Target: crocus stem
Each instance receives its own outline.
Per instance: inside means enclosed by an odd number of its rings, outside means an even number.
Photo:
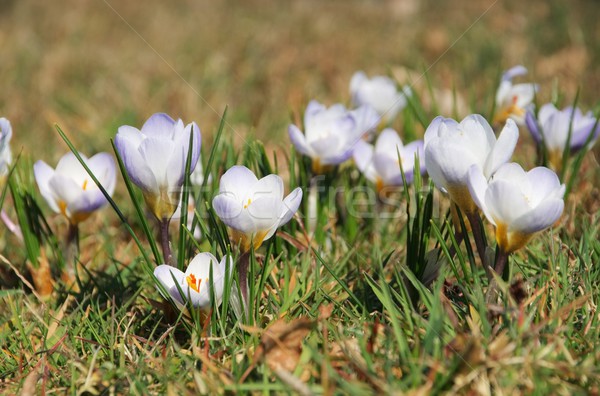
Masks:
[[[504,252],[502,249],[499,249],[496,259],[494,267],[494,271],[501,276],[503,276],[504,271],[507,264],[508,263],[509,253]]]
[[[165,264],[172,265],[172,255],[169,240],[169,230],[170,218],[164,218],[159,222],[160,226],[160,234],[163,257]]]
[[[67,263],[74,263],[75,259],[79,256],[79,232],[78,225],[70,223],[68,228],[66,241],[65,254],[65,259]]]
[[[238,263],[238,277],[241,295],[243,300],[243,304],[245,307],[247,306],[249,297],[248,292],[248,273],[250,261],[250,253],[245,251],[240,257]]]
[[[482,265],[487,269],[487,264],[485,259],[486,245],[487,245],[484,234],[482,232],[481,224],[479,214],[476,212],[465,213],[470,224],[475,242],[477,251],[481,261]]]

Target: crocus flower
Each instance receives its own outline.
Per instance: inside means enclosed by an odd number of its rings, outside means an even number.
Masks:
[[[54,169],[44,162],[40,160],[34,164],[34,174],[40,192],[52,210],[65,216],[73,226],[88,218],[96,210],[107,204],[106,198],[77,159],[73,153],[69,152],[62,157]],[[83,153],[79,155],[110,196],[114,192],[116,181],[116,172],[115,163],[111,155],[107,153],[99,153],[88,159]]]
[[[524,121],[527,108],[532,102],[538,88],[536,84],[529,83],[513,84],[512,79],[518,76],[527,74],[527,69],[523,66],[519,65],[513,67],[505,72],[502,77],[500,84],[496,93],[496,114],[494,118],[494,123],[504,123],[509,117],[522,126]]]
[[[481,115],[469,115],[459,123],[452,119],[440,117],[435,118],[426,130],[424,138],[426,168],[429,175],[439,189],[449,194],[451,199],[466,213],[472,213],[476,211],[476,207],[472,199],[467,186],[468,172],[471,165],[477,165],[487,180],[502,164],[509,160],[515,148],[518,138],[518,128],[513,120],[509,119],[497,139],[489,123]]]
[[[130,179],[142,190],[145,201],[155,216],[160,220],[170,219],[177,207],[184,178],[186,161],[189,149],[190,134],[193,134],[191,163],[189,170],[193,171],[200,155],[201,138],[200,131],[195,121],[185,126],[181,119],[175,121],[165,113],[158,113],[151,116],[144,124],[140,130],[130,126],[123,126],[119,127],[115,140],[116,147],[123,160]]]
[[[249,169],[243,166],[232,166],[221,178],[220,182],[219,193],[213,200],[213,207],[216,213],[231,230],[231,238],[234,243],[240,244],[242,251],[247,252],[251,247],[258,248],[264,240],[269,239],[275,232],[277,228],[287,223],[298,209],[302,198],[302,190],[298,187],[284,198],[284,190],[282,178],[273,174],[266,176],[259,180]]]
[[[526,123],[531,135],[538,145],[544,145],[548,152],[549,156],[550,162],[555,169],[559,169],[562,161],[562,156],[569,137],[569,130],[571,133],[569,144],[571,152],[575,152],[583,148],[589,137],[591,145],[600,133],[600,127],[594,128],[596,121],[591,112],[583,114],[579,108],[567,107],[562,110],[557,109],[553,104],[549,103],[542,106],[538,113],[538,118],[536,119],[532,111],[528,111],[526,117]]]
[[[12,161],[12,155],[10,146],[10,142],[12,135],[12,128],[10,122],[6,118],[2,117],[0,120],[0,177],[5,176],[8,172],[9,166]]]
[[[534,234],[551,226],[558,220],[562,213],[564,207],[563,196],[565,192],[565,186],[561,184],[556,174],[550,169],[543,167],[538,167],[526,172],[517,163],[508,163],[501,166],[488,181],[479,167],[474,166],[469,169],[468,184],[473,199],[478,207],[482,210],[486,217],[496,227],[496,239],[499,246],[504,253],[510,253],[522,247],[531,239]]]
[[[395,118],[398,113],[406,106],[407,102],[405,95],[411,91],[405,89],[404,92],[398,90],[396,84],[391,78],[384,76],[376,76],[369,79],[364,72],[360,71],[354,74],[350,82],[350,92],[352,97],[352,101],[355,106],[359,106],[368,105],[374,108],[382,119],[384,123],[388,123]]]
[[[208,311],[211,306],[211,294],[213,294],[215,299],[215,304],[218,308],[222,299],[226,273],[231,272],[232,264],[232,259],[228,256],[224,256],[220,262],[211,253],[205,252],[195,256],[186,269],[185,273],[169,265],[163,264],[155,268],[154,275],[169,294],[179,309],[184,309],[189,300],[192,306],[204,311]],[[212,270],[212,285],[210,280]],[[229,271],[225,268],[229,265]]]
[[[329,166],[337,165],[349,159],[356,144],[371,129],[376,126],[377,122],[371,123],[372,117],[369,113],[377,115],[374,110],[363,108],[350,112],[340,103],[327,108],[313,99],[308,105],[304,115],[304,135],[296,125],[290,125],[288,129],[290,138],[298,152],[312,158],[313,172],[320,173],[326,171]]]
[[[404,146],[399,135],[395,130],[388,128],[381,133],[374,146],[364,141],[360,141],[354,151],[353,157],[358,168],[365,176],[369,180],[375,183],[378,193],[385,187],[392,186],[401,186],[403,183],[400,165],[401,163],[407,183],[411,183],[414,175],[415,158],[415,154],[419,155],[421,173],[425,172],[425,164],[423,152],[423,141],[421,140],[412,142]]]

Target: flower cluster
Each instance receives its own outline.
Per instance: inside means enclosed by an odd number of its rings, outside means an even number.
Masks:
[[[364,72],[357,72],[350,81],[352,109],[338,103],[328,107],[314,100],[308,102],[301,127],[291,123],[288,128],[289,138],[297,151],[311,159],[313,177],[329,172],[353,158],[356,167],[375,188],[381,199],[389,191],[412,183],[416,175],[428,174],[435,185],[468,218],[482,263],[487,266],[485,235],[481,234],[479,212],[494,226],[498,252],[494,269],[501,273],[509,254],[521,248],[537,233],[553,225],[563,213],[565,188],[554,171],[542,166],[526,171],[518,164],[509,162],[519,140],[519,125],[526,123],[535,141],[548,151],[551,163],[556,169],[565,148],[575,151],[591,147],[600,132],[596,118],[570,106],[561,111],[550,103],[534,112],[532,101],[537,90],[536,84],[512,84],[513,79],[528,72],[521,65],[504,72],[496,96],[497,109],[492,124],[498,127],[499,135],[482,115],[470,114],[460,121],[440,116],[433,119],[424,132],[423,139],[404,144],[401,134],[390,126],[410,99],[411,89],[401,88],[391,79],[384,76],[367,77]],[[304,190],[298,186],[286,195],[282,178],[273,173],[259,178],[247,167],[236,164],[225,171],[219,181],[218,193],[212,195],[212,209],[229,231],[229,244],[220,261],[212,253],[201,252],[190,261],[185,270],[175,267],[169,239],[169,221],[188,213],[187,227],[191,229],[196,211],[195,198],[183,188],[187,179],[191,186],[204,186],[212,181],[203,171],[201,160],[201,132],[195,121],[187,124],[161,112],[148,118],[140,129],[126,125],[119,127],[115,139],[115,152],[122,162],[127,178],[140,189],[148,209],[158,223],[163,251],[162,264],[155,268],[154,273],[160,292],[182,310],[192,306],[206,314],[210,308],[220,305],[235,264],[239,273],[238,286],[245,304],[248,298],[247,285],[249,257],[281,227],[290,221],[299,209]],[[62,157],[55,169],[40,160],[34,164],[34,173],[40,192],[52,210],[63,215],[72,229],[105,204],[114,191],[116,183],[116,166],[111,154],[99,153],[89,158],[82,154],[69,153]],[[5,175],[11,160],[9,143],[12,133],[11,124],[0,117],[0,173]],[[352,170],[352,180],[360,180]]]

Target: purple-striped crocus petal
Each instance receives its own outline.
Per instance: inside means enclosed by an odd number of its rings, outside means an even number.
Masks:
[[[220,193],[227,193],[235,197],[241,201],[258,181],[254,173],[244,166],[237,165],[232,167],[223,174],[220,180],[220,184],[219,189]]]
[[[564,208],[564,201],[561,199],[549,199],[542,202],[533,209],[513,221],[510,225],[509,231],[517,231],[526,234],[532,234],[536,232],[544,230],[554,224],[560,217]]]
[[[117,136],[121,136],[121,138],[126,138],[132,143],[134,147],[139,147],[139,146],[145,137],[140,130],[134,127],[126,125],[123,125],[118,128]]]
[[[47,164],[39,159],[33,166],[35,179],[39,189],[42,196],[53,211],[60,214],[60,210],[55,199],[54,193],[50,187],[50,182],[56,171]]]
[[[167,137],[172,137],[173,132],[176,122],[168,115],[164,113],[155,113],[145,122],[141,129],[141,133],[142,133],[148,137],[152,137],[161,139],[165,139]]]
[[[502,81],[509,81],[518,76],[526,75],[527,73],[527,69],[522,65],[516,65],[509,69],[504,72],[502,76]]]
[[[192,152],[190,166],[190,172],[193,172],[200,157],[202,140],[201,139],[201,132],[199,127],[196,122],[192,122],[185,127],[184,132],[182,137],[188,139],[185,143],[184,147],[186,147],[185,154],[185,158],[186,162],[189,148],[189,141],[190,133],[193,133],[192,142]]]
[[[105,197],[100,190],[94,187],[95,188],[85,191],[81,191],[79,196],[74,200],[68,203],[67,207],[67,211],[71,216],[76,214],[85,213],[90,213],[104,206],[108,202]]]
[[[304,127],[307,128],[312,121],[313,117],[318,114],[326,110],[328,108],[322,104],[315,100],[311,100],[308,104],[304,114]]]
[[[484,168],[484,175],[488,178],[502,165],[509,161],[516,147],[519,135],[519,130],[514,120],[508,119],[496,142],[493,145],[493,149],[489,153]]]
[[[307,145],[305,137],[296,125],[290,124],[288,130],[289,137],[295,148],[298,152],[304,155],[311,157],[315,155],[311,148]]]
[[[146,192],[150,192],[155,194],[159,194],[159,187],[155,176],[150,168],[142,156],[136,144],[124,135],[117,134],[115,138],[115,145],[122,159],[128,175],[131,180],[139,187]]]
[[[593,128],[596,123],[596,119],[591,119],[578,126],[578,128],[573,130],[571,136],[570,147],[572,151],[576,151],[581,149],[586,143],[591,134],[595,135],[591,137],[590,142],[593,142],[597,136],[598,132],[598,126],[594,134]]]
[[[531,136],[536,143],[537,144],[541,144],[542,140],[542,136],[539,129],[538,121],[532,111],[527,111],[525,118],[525,122],[529,131]]]

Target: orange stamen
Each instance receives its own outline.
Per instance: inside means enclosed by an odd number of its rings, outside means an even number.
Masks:
[[[196,279],[195,275],[193,274],[191,274],[186,277],[186,280],[190,288],[195,291],[199,293],[200,286],[202,281],[202,279]]]

